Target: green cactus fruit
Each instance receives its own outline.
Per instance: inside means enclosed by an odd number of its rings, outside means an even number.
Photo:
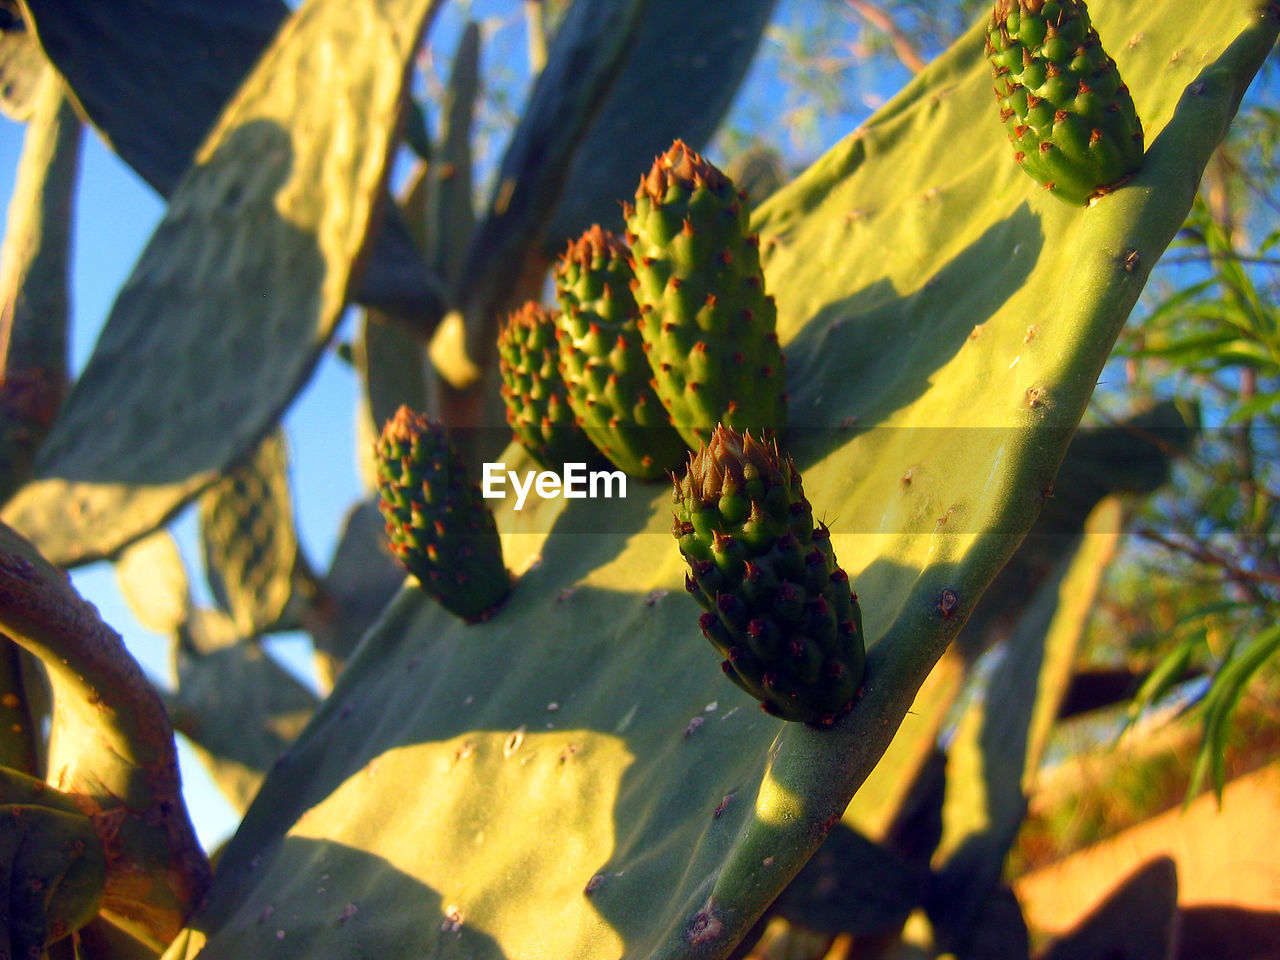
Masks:
[[[765,291],[757,237],[749,233],[747,202],[725,174],[677,140],[653,165],[624,211],[636,280],[635,291],[641,312],[639,327],[654,374],[654,387],[683,438],[694,448],[707,441],[718,422],[736,429],[781,435],[786,423],[785,367],[776,331],[776,306]]]
[[[483,500],[479,487],[468,475],[443,427],[404,406],[386,423],[375,446],[375,462],[380,505],[393,552],[424,589],[453,614],[472,622],[489,618],[511,590],[511,578],[503,563],[502,549],[493,514]]]
[[[996,0],[985,46],[994,72],[996,97],[1020,166],[1058,198],[1081,205],[1119,185],[1140,167],[1144,154],[1143,131],[1130,93],[1092,26],[1086,6],[1079,0]]]
[[[625,241],[595,224],[576,241],[570,243],[556,266],[554,277],[560,311],[557,334],[561,361],[560,371],[566,386],[569,404],[588,437],[621,470],[643,480],[659,479],[680,466],[688,450],[649,382],[653,378],[637,325],[639,310],[630,286],[634,278]]]
[[[838,566],[827,527],[815,521],[791,457],[780,455],[775,441],[768,444],[720,425],[696,455],[691,455],[685,476],[675,481],[673,532],[690,570],[685,586],[705,610],[699,620],[703,633],[724,658],[722,668],[730,680],[758,699],[765,711],[788,720],[828,726],[851,707],[861,685],[865,657],[860,610],[846,573]]]
[[[557,321],[554,313],[531,300],[509,315],[500,329],[498,340],[501,394],[505,404],[507,421],[517,441],[544,467],[557,471],[570,462],[598,463],[599,453],[576,422],[559,369],[559,349],[556,338]]]

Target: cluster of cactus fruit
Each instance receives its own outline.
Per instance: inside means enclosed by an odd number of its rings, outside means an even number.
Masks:
[[[846,574],[837,566],[826,526],[815,525],[797,470],[777,446],[786,426],[785,368],[776,330],[776,308],[765,290],[757,238],[749,233],[747,202],[724,173],[678,140],[654,162],[625,211],[626,240],[596,224],[568,246],[554,272],[558,311],[531,301],[509,315],[498,334],[501,390],[513,435],[539,463],[553,469],[603,456],[638,480],[674,479],[674,532],[690,571],[686,586],[705,609],[699,624],[720,655],[726,675],[776,717],[828,726],[851,707],[861,681],[864,660],[860,614]],[[483,619],[501,602],[509,586],[491,514],[451,451],[443,429],[404,409],[385,426],[376,451],[382,507],[393,549],[422,585],[447,608],[469,620]],[[451,531],[468,534],[460,553],[446,543]]]
[[[425,957],[646,957],[652,960],[745,956],[747,939],[779,919],[803,926],[837,906],[859,942],[890,943],[910,911],[933,926],[921,950],[971,957],[993,940],[1021,936],[1007,890],[995,889],[1111,537],[1072,537],[1079,557],[1055,566],[1012,617],[1002,595],[983,597],[1052,483],[1068,435],[1160,250],[1176,231],[1209,152],[1280,30],[1275,6],[1159,1],[1097,9],[1102,36],[1144,38],[1122,54],[1151,138],[1146,170],[1117,196],[1095,201],[1141,160],[1141,127],[1079,4],[1003,0],[884,111],[780,190],[751,218],[730,180],[678,141],[639,182],[642,161],[671,143],[714,127],[718,92],[729,92],[727,45],[748,53],[775,8],[769,0],[733,4],[569,4],[498,182],[517,186],[473,223],[465,110],[447,109],[444,143],[393,210],[376,160],[392,148],[418,43],[408,26],[447,6],[431,0],[306,0],[288,31],[267,23],[279,54],[245,58],[258,64],[198,153],[87,368],[0,526],[0,626],[48,666],[56,708],[27,682],[29,664],[0,655],[8,819],[0,824],[0,955],[167,958],[402,953],[405,943]],[[403,585],[365,502],[351,512],[327,573],[318,577],[296,543],[282,448],[234,466],[250,437],[264,435],[332,342],[348,291],[385,309],[368,314],[352,359],[378,419],[375,480]],[[156,691],[37,549],[65,566],[116,554],[221,474],[217,494],[204,496],[202,531],[217,610],[197,605],[168,535],[130,547],[117,569],[140,612],[165,621],[179,666],[172,713],[245,817],[210,875],[178,790],[172,731]],[[546,470],[591,461],[630,475],[632,502],[534,506],[515,529],[601,530],[597,537],[497,533],[508,508],[492,513],[449,440],[459,438],[412,410],[447,406],[458,420],[488,402],[481,340],[555,240],[554,307],[530,303],[507,322],[500,349],[512,434]],[[56,3],[23,3],[27,39],[65,54],[53,78],[93,116],[95,102],[137,104],[127,58],[93,57],[102,47],[179,49],[160,7],[147,34],[82,43]],[[943,765],[934,745],[977,649],[983,606],[1011,639],[989,696],[965,708]],[[230,371],[208,385],[204,377],[101,378],[103,368],[134,370],[139,332],[175,310],[181,347],[154,371]],[[324,702],[265,654],[258,637],[304,625],[313,632]],[[134,124],[152,145],[171,140],[176,178],[198,143],[153,135],[165,118],[134,110],[103,113],[108,143],[129,142]],[[453,71],[454,104],[474,99],[479,25],[468,26]],[[379,255],[399,215],[430,248],[429,260]],[[241,270],[205,272],[175,297],[191,266],[231,249]],[[432,343],[436,393],[420,338],[465,316],[464,338]],[[942,824],[924,844],[893,843],[924,818]],[[268,154],[292,177],[279,190],[259,175]],[[948,420],[926,445],[897,427]],[[996,170],[939,184],[939,155],[955,170]],[[817,444],[801,441],[800,426],[841,423]],[[991,78],[1014,144],[1008,151],[991,102]],[[269,332],[247,371],[238,344]],[[813,931],[756,951],[796,953]],[[403,296],[396,277],[422,276],[427,290]],[[250,190],[228,214],[229,184]]]
[[[996,0],[987,36],[986,50],[993,69],[996,97],[1020,166],[1052,193],[1069,203],[1084,204],[1122,183],[1140,167],[1144,152],[1142,127],[1129,91],[1093,27],[1085,4],[1076,0]]]
[[[687,448],[696,449],[718,424],[781,435],[786,427],[785,367],[776,331],[776,307],[765,289],[756,237],[749,232],[747,201],[723,172],[677,139],[642,178],[632,204],[624,205],[625,239],[596,224],[568,246],[555,269],[557,312],[529,302],[509,315],[499,334],[499,356],[507,418],[517,439],[540,463],[557,466],[565,462],[564,450],[583,445],[567,438],[573,426],[625,472],[645,481],[658,479],[678,466]]]
[[[511,313],[498,331],[499,368],[507,420],[517,441],[544,467],[606,459],[638,480],[674,479],[674,533],[690,570],[686,587],[704,608],[699,626],[722,657],[724,673],[774,716],[828,726],[851,707],[862,681],[864,657],[860,610],[824,525],[816,524],[793,462],[777,446],[786,429],[785,365],[777,334],[775,301],[766,293],[757,237],[749,232],[746,198],[721,171],[678,139],[652,166],[623,210],[624,237],[595,224],[565,250],[554,270],[556,310],[531,301]],[[1079,205],[1107,192],[1134,173],[1143,157],[1143,133],[1131,97],[1093,28],[1084,4],[1075,0],[996,0],[986,40],[997,96],[1018,163],[1056,196]],[[385,428],[378,449],[381,501],[394,551],[445,608],[469,620],[484,619],[510,590],[492,515],[452,452],[443,428],[403,409]],[[448,544],[453,532],[466,537],[461,548]]]

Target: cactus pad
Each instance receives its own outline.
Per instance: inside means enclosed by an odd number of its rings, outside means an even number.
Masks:
[[[786,424],[785,370],[776,330],[776,305],[765,292],[757,238],[749,232],[747,202],[724,173],[678,140],[654,164],[637,189],[634,204],[624,207],[640,312],[640,329],[655,377],[654,386],[682,436],[693,447],[708,440],[718,422],[736,428],[781,434]]]
[[[392,548],[403,564],[446,609],[468,621],[486,619],[510,592],[510,577],[503,565],[501,545],[492,513],[483,501],[478,486],[471,480],[448,439],[445,429],[403,406],[384,427],[375,449],[380,504]]]
[[[988,32],[987,51],[994,72],[996,97],[1020,166],[1056,196],[1080,205],[1124,181],[1142,164],[1144,132],[1129,91],[1093,27],[1085,3],[1076,0],[997,0]]]
[[[719,426],[708,443],[692,456],[685,477],[675,481],[673,531],[690,570],[685,587],[705,609],[699,623],[707,639],[725,659],[721,666],[728,678],[760,701],[766,712],[791,720],[828,726],[851,707],[861,680],[865,660],[860,611],[845,572],[837,565],[829,533],[823,523],[815,524],[794,463],[772,446]]]
[[[637,326],[639,309],[630,288],[633,278],[626,244],[614,234],[595,225],[567,248],[555,270],[556,295],[561,310],[557,332],[563,376],[569,404],[588,437],[615,464],[629,474],[645,480],[658,479],[681,464],[687,448],[649,382],[652,374]]]
[[[763,205],[754,216],[787,355],[792,425],[786,446],[803,473],[805,495],[837,519],[833,548],[863,594],[867,668],[854,708],[829,730],[776,720],[731,693],[691,634],[691,603],[679,594],[686,566],[671,542],[668,491],[623,499],[541,500],[517,516],[510,500],[499,508],[507,562],[522,578],[498,618],[465,627],[415,589],[402,591],[367,634],[313,719],[263,786],[221,859],[209,900],[165,960],[390,956],[676,960],[726,958],[822,841],[880,757],[919,687],[1035,517],[1097,378],[1154,262],[1184,220],[1205,163],[1278,31],[1251,1],[1196,5],[1158,0],[1098,8],[1102,35],[1140,39],[1125,61],[1153,145],[1133,183],[1085,214],[1027,187],[1000,135],[973,135],[992,105],[984,22],[934,62],[899,97]],[[532,461],[510,449],[507,465],[524,470]]]
[[[556,318],[554,313],[531,301],[509,315],[499,332],[498,344],[502,394],[507,420],[517,441],[543,465],[554,470],[569,462],[587,462],[596,459],[598,453],[576,422],[559,369],[559,350],[556,338]]]

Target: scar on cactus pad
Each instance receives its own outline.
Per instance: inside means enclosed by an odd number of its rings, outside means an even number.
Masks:
[[[692,448],[708,440],[718,422],[735,429],[782,435],[786,422],[785,366],[776,331],[776,305],[766,293],[760,262],[758,237],[749,233],[747,199],[722,172],[677,139],[641,180],[633,202],[623,207],[640,311],[639,330],[654,373],[653,386],[681,435]]]
[[[637,326],[639,309],[631,289],[634,278],[625,241],[596,224],[570,243],[554,270],[556,296],[560,309],[557,334],[560,354],[560,371],[566,385],[568,401],[580,425],[596,446],[621,470],[643,480],[661,479],[681,465],[688,450],[650,383],[653,376]]]
[[[569,404],[565,385],[559,370],[560,360],[556,334],[557,322],[555,314],[531,300],[510,314],[499,330],[498,344],[501,391],[508,423],[517,441],[546,468],[559,471],[568,462],[599,463],[600,455],[579,425]]]
[[[1137,171],[1143,160],[1143,131],[1130,93],[1092,26],[1085,3],[1080,0],[996,0],[985,46],[994,73],[996,98],[1019,165],[1054,195],[1072,204],[1084,204],[1120,185]]]
[[[379,502],[393,552],[424,589],[452,613],[470,622],[488,619],[511,591],[511,578],[503,563],[501,544],[493,514],[483,500],[478,485],[471,479],[449,440],[444,427],[403,406],[384,426],[374,448]]]
[[[865,656],[860,609],[846,573],[838,566],[826,525],[816,523],[792,459],[779,453],[776,441],[767,443],[718,425],[707,442],[690,459],[685,476],[674,480],[673,534],[690,569],[685,587],[704,609],[699,621],[703,633],[723,658],[722,668],[728,678],[759,701],[764,710],[784,719],[828,727],[851,708],[862,683]]]

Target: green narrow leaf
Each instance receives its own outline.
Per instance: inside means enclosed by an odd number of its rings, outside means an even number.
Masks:
[[[1245,422],[1259,416],[1266,415],[1280,407],[1280,396],[1273,392],[1267,392],[1256,396],[1251,399],[1238,404],[1224,422],[1228,426]]]
[[[1130,728],[1140,717],[1143,711],[1165,696],[1176,684],[1186,669],[1193,661],[1194,655],[1204,647],[1204,634],[1200,632],[1183,638],[1175,649],[1166,654],[1146,678],[1134,695],[1126,715],[1125,729]]]
[[[351,276],[384,186],[408,68],[423,28],[440,0],[397,0],[387,3],[311,0],[290,20],[232,101],[174,194],[168,210],[115,303],[91,358],[42,450],[36,476],[4,509],[5,520],[30,534],[54,561],[68,566],[108,555],[160,525],[259,441],[306,381],[341,316]]]
[[[1144,317],[1144,327],[1149,328],[1165,322],[1169,319],[1178,315],[1184,306],[1195,301],[1204,293],[1212,289],[1218,282],[1216,278],[1212,277],[1180,289],[1151,309]]]
[[[200,496],[200,528],[206,574],[216,602],[230,615],[241,636],[251,639],[267,631],[280,620],[293,594],[295,568],[299,561],[299,548],[294,519],[284,435],[278,428],[260,444],[251,457],[236,467]]]
[[[1220,803],[1225,782],[1225,756],[1230,730],[1231,719],[1248,684],[1262,667],[1280,651],[1280,624],[1276,624],[1249,640],[1242,643],[1243,651],[1235,650],[1227,661],[1215,674],[1202,706],[1204,735],[1193,767],[1184,805],[1193,800],[1207,780],[1211,781]]]

